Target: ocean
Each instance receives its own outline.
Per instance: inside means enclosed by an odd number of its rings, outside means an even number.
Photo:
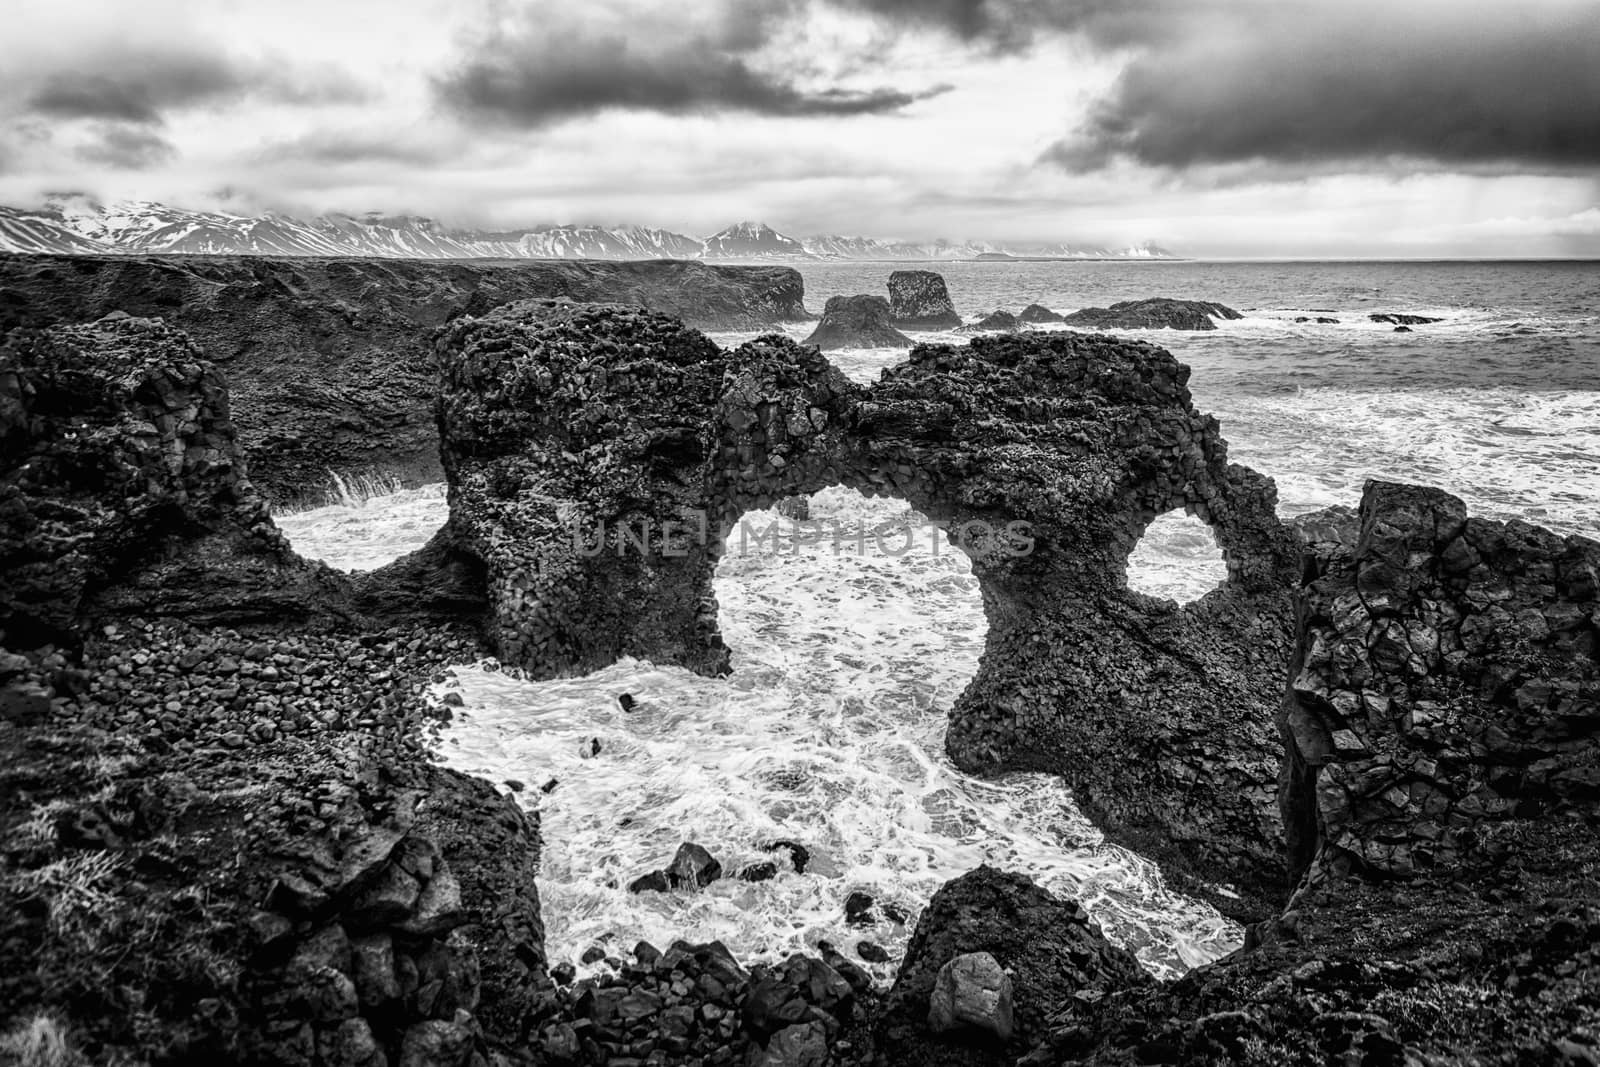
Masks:
[[[446,685],[464,699],[438,750],[445,763],[492,780],[524,782],[518,801],[540,812],[546,846],[539,878],[551,960],[577,960],[593,945],[625,958],[637,940],[721,939],[746,962],[776,959],[826,939],[854,958],[862,940],[886,950],[889,961],[862,964],[889,981],[921,908],[941,883],[983,862],[1029,873],[1051,890],[1077,899],[1157,976],[1172,977],[1237,947],[1241,931],[1209,907],[1170,891],[1152,864],[1102,840],[1058,782],[1037,773],[982,780],[955,771],[942,752],[944,715],[974,671],[986,631],[975,582],[961,554],[924,536],[909,553],[870,537],[813,544],[791,537],[733,547],[719,566],[715,585],[735,671],[721,680],[631,660],[582,678],[530,684],[491,663],[459,665]],[[1220,301],[1245,313],[1209,332],[1128,331],[1166,347],[1191,368],[1195,405],[1219,417],[1233,459],[1274,477],[1283,516],[1357,501],[1368,477],[1433,484],[1462,496],[1475,514],[1600,538],[1600,262],[1032,262],[927,264],[827,263],[800,266],[813,312],[831,295],[884,292],[889,271],[913,265],[940,271],[964,317],[1038,302],[1059,311],[1157,295]],[[422,545],[445,518],[443,487],[429,486],[278,518],[297,550],[341,568],[370,569]],[[1201,595],[1223,576],[1215,544],[1196,521],[1168,515],[1148,531],[1130,566],[1131,584],[1182,601]],[[666,864],[681,841],[704,844],[729,872],[772,857],[761,848],[777,839],[803,842],[813,857],[807,869],[752,884],[729,876],[696,893],[626,893],[629,880]],[[812,516],[871,527],[906,522],[906,508],[835,487],[813,497]],[[868,382],[905,352],[872,350],[829,354],[850,377]],[[846,926],[842,902],[855,891],[879,902],[872,925]],[[1367,316],[1387,311],[1441,318],[1404,334]],[[793,529],[769,514],[747,516],[751,528]],[[626,691],[641,703],[625,714],[615,698]],[[1338,324],[1295,323],[1297,316],[1338,318]],[[753,334],[711,334],[730,346]],[[963,335],[918,336],[962,344]]]

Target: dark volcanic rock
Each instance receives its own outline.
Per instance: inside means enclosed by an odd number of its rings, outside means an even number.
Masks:
[[[1017,1045],[1025,1049],[1032,1039],[1045,1035],[1046,1021],[1081,995],[1092,997],[1153,984],[1131,953],[1110,944],[1080,905],[1056,897],[1023,876],[983,866],[947,883],[936,893],[918,923],[880,1019],[880,1034],[892,1062],[945,1062],[938,1054],[939,1039],[928,1034],[927,1020],[939,973],[953,959],[972,953],[988,953],[1010,976]],[[997,1051],[994,1060],[951,1060],[947,1062],[1011,1062]]]
[[[1012,313],[998,308],[975,323],[961,327],[961,332],[981,332],[1014,331],[1018,329],[1020,324],[1018,317]]]
[[[1468,517],[1463,501],[1439,490],[1369,481],[1362,497],[1359,542],[1307,588],[1299,662],[1283,724],[1291,746],[1285,808],[1299,866],[1350,868],[1396,877],[1446,863],[1474,843],[1486,822],[1587,810],[1600,798],[1600,669],[1594,629],[1600,606],[1600,543],[1578,536],[1564,538],[1522,522],[1497,523]]]
[[[1406,327],[1436,323],[1443,320],[1439,318],[1397,313],[1370,313],[1369,320],[1376,323],[1386,323]]]
[[[508,263],[200,256],[0,256],[0,334],[14,327],[88,322],[114,311],[161,318],[188,333],[203,355],[224,369],[232,388],[233,410],[258,488],[275,504],[299,498],[321,499],[331,473],[383,473],[414,483],[440,480],[438,437],[432,410],[436,376],[430,348],[432,330],[461,313],[481,314],[500,304],[538,296],[650,306],[704,328],[745,329],[806,318],[801,275],[791,268],[774,266],[713,266],[696,262],[530,262]]]
[[[943,277],[936,272],[921,270],[898,270],[891,273],[888,283],[892,326],[909,329],[940,330],[960,326],[962,320],[954,308]]]
[[[1314,318],[1307,316],[1296,316],[1294,320],[1297,323],[1304,323],[1313,322],[1317,324],[1339,324],[1340,320],[1331,317],[1323,316],[1318,316]]]
[[[828,350],[889,347],[911,347],[912,341],[890,325],[890,309],[887,301],[882,297],[866,295],[833,297],[828,300],[818,326],[804,343]]]
[[[1164,328],[1183,330],[1215,330],[1214,318],[1238,319],[1243,316],[1235,310],[1219,303],[1165,298],[1149,298],[1144,300],[1119,302],[1108,308],[1090,307],[1065,316],[1062,321],[1068,324],[1099,329]]]
[[[1063,322],[1064,316],[1042,305],[1036,303],[1029,305],[1019,313],[1018,320],[1024,324],[1047,323]]]
[[[1116,839],[1249,889],[1280,888],[1281,839],[1275,794],[1281,743],[1273,727],[1292,641],[1291,588],[1298,574],[1298,546],[1276,516],[1271,482],[1229,462],[1215,421],[1193,410],[1182,365],[1153,345],[1060,332],[982,338],[965,347],[920,346],[871,388],[852,384],[813,349],[769,336],[727,353],[668,318],[616,307],[524,304],[454,324],[441,340],[443,435],[457,541],[485,565],[492,606],[487,622],[502,659],[543,677],[597,669],[627,654],[710,673],[726,669],[710,576],[724,535],[745,511],[837,483],[904,500],[948,527],[966,547],[993,619],[979,673],[953,709],[946,748],[965,769],[1037,769],[1064,774],[1084,808]],[[1153,516],[1189,508],[1214,529],[1231,574],[1219,589],[1182,610],[1127,591],[1124,562]]]
[[[0,571],[0,629],[15,646],[62,640],[89,614],[173,615],[213,623],[304,620],[322,611],[341,610],[349,592],[345,579],[293,555],[249,481],[231,417],[226,383],[183,334],[156,321],[113,316],[90,325],[12,332],[0,352]]]

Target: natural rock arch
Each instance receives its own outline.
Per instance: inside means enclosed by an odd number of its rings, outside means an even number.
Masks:
[[[1187,859],[1208,877],[1258,887],[1281,878],[1281,833],[1274,799],[1281,741],[1273,727],[1292,641],[1291,593],[1299,554],[1276,514],[1271,480],[1228,461],[1216,420],[1193,410],[1185,367],[1154,345],[1069,333],[982,338],[966,346],[922,345],[870,387],[851,382],[814,349],[771,335],[726,352],[676,320],[630,307],[523,302],[450,325],[439,338],[441,435],[453,517],[444,537],[486,567],[492,638],[506,661],[542,677],[589,672],[628,654],[715,674],[728,667],[711,582],[723,538],[745,512],[837,484],[899,498],[951,531],[978,522],[997,534],[967,543],[989,618],[988,642],[977,675],[952,711],[946,749],[967,770],[1037,769],[1063,773],[1092,817],[1119,839],[1172,859]],[[1121,581],[1128,555],[1153,517],[1183,507],[1213,527],[1230,573],[1220,593],[1179,611],[1130,594]]]

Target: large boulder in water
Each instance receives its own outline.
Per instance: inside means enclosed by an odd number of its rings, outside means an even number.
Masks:
[[[1219,303],[1165,298],[1151,298],[1143,300],[1118,302],[1109,308],[1092,307],[1080,310],[1064,317],[1062,321],[1069,325],[1101,329],[1165,328],[1198,331],[1215,329],[1214,318],[1231,320],[1243,318],[1240,312]]]
[[[1016,331],[1020,325],[1018,317],[1010,312],[1002,309],[998,309],[985,316],[976,323],[961,327],[961,332],[975,332]]]
[[[935,330],[959,327],[962,321],[949,296],[945,281],[939,273],[923,270],[897,270],[891,273],[888,283],[893,326],[909,329]]]
[[[1042,305],[1035,303],[1029,305],[1018,314],[1018,320],[1024,324],[1055,323],[1063,321],[1062,315]]]
[[[890,324],[889,302],[882,297],[869,295],[831,297],[827,302],[821,321],[804,343],[828,350],[895,347],[910,347],[913,342]]]

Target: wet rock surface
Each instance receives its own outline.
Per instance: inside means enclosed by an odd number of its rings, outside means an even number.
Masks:
[[[1371,313],[1368,317],[1371,322],[1392,324],[1398,327],[1402,326],[1409,327],[1440,322],[1440,318],[1400,313]]]
[[[1242,318],[1240,312],[1219,303],[1158,297],[1117,303],[1108,308],[1090,307],[1068,314],[1061,320],[1069,325],[1101,329],[1167,328],[1182,330],[1215,330],[1215,318],[1229,320]]]
[[[329,485],[329,472],[390,475],[412,484],[439,480],[438,439],[432,408],[436,376],[429,347],[432,331],[456,315],[482,313],[500,304],[536,296],[611,301],[659,309],[703,328],[744,329],[813,318],[804,310],[802,276],[790,267],[715,266],[694,262],[454,262],[213,256],[0,256],[0,334],[15,327],[83,323],[115,311],[162,319],[190,335],[205,357],[220,366],[232,385],[232,406],[259,490],[275,505],[302,499],[320,502]]]
[[[1008,332],[1018,330],[1020,322],[1017,316],[1011,312],[1002,309],[998,309],[984,316],[977,322],[960,327],[961,332],[975,333],[982,332]]]
[[[1276,516],[1271,481],[1228,461],[1216,421],[1193,410],[1185,368],[1153,345],[1062,333],[982,338],[963,348],[921,345],[870,389],[850,382],[811,348],[768,336],[726,353],[673,320],[621,308],[528,303],[455,324],[441,339],[443,429],[455,537],[484,562],[491,591],[490,633],[503,659],[542,676],[597,669],[626,654],[714,674],[727,667],[710,579],[722,538],[744,512],[836,484],[903,499],[953,533],[972,558],[989,612],[988,647],[978,674],[953,710],[946,748],[963,768],[1048,770],[1065,775],[1088,813],[1119,839],[1251,890],[1282,892],[1275,788],[1280,744],[1274,725],[1290,648],[1298,547]],[[1183,609],[1126,590],[1126,558],[1153,517],[1181,506],[1214,528],[1231,572],[1221,589]]]
[[[962,321],[951,300],[943,277],[936,272],[921,270],[896,270],[891,273],[888,282],[891,324],[897,328],[919,330],[942,330],[960,326]]]
[[[827,350],[845,350],[859,348],[910,347],[913,341],[892,326],[889,303],[879,296],[860,295],[832,297],[828,300],[818,326],[803,342]]]

